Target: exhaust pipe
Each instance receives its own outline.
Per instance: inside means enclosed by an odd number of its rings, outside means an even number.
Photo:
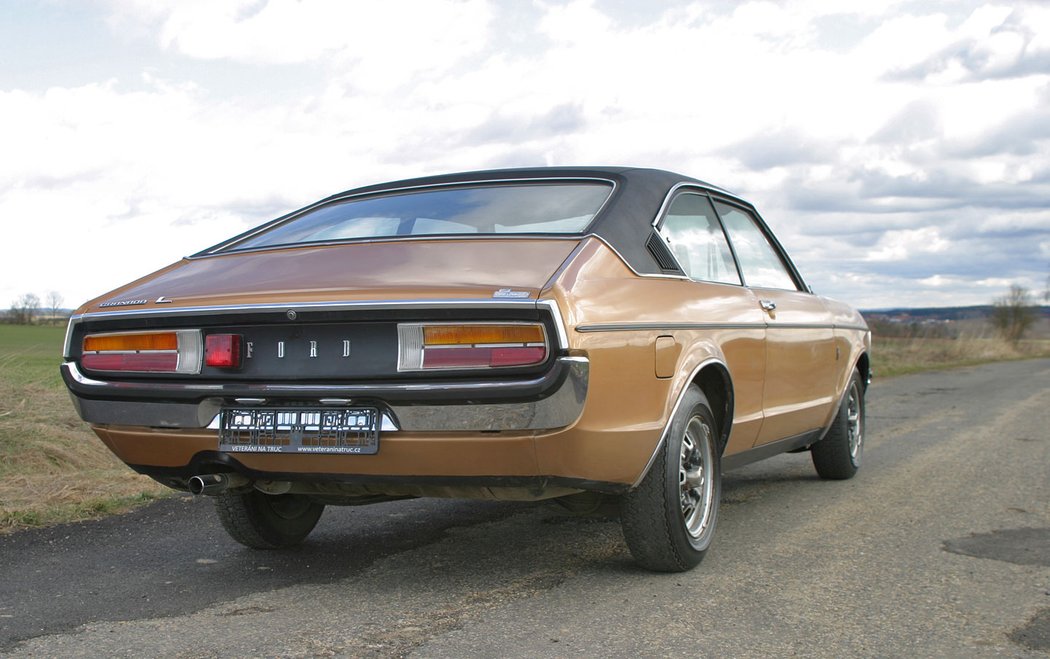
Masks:
[[[239,488],[249,484],[249,479],[241,474],[233,473],[217,473],[213,474],[203,474],[191,477],[188,483],[189,491],[195,495],[205,495],[214,496],[229,490]]]

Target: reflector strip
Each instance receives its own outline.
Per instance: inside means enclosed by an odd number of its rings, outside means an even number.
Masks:
[[[177,372],[179,357],[176,351],[157,351],[155,352],[123,353],[97,353],[85,354],[82,359],[82,364],[85,369],[104,371],[159,372]]]
[[[241,364],[241,336],[233,334],[215,334],[206,336],[205,341],[205,362],[208,367],[229,368],[239,368]]]

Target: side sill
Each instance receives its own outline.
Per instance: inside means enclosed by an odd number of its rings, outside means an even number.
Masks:
[[[780,454],[807,448],[819,440],[823,433],[824,429],[816,429],[795,436],[761,445],[729,456],[723,456],[721,465],[723,472],[731,470]]]
[[[420,476],[370,475],[257,471],[246,467],[229,454],[211,451],[198,453],[185,467],[164,467],[129,464],[130,469],[170,485],[172,481],[185,481],[197,474],[234,471],[254,480],[367,485],[380,486],[384,485],[454,487],[524,488],[539,494],[548,488],[558,488],[597,492],[614,495],[623,494],[629,490],[629,484],[555,476]]]

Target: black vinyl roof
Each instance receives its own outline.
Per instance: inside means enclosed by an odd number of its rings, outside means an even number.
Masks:
[[[635,271],[644,274],[668,274],[667,260],[661,268],[662,245],[652,245],[652,224],[669,192],[679,185],[694,186],[731,199],[754,210],[752,206],[723,189],[703,181],[664,170],[626,167],[539,167],[488,170],[454,173],[393,181],[356,188],[333,195],[303,209],[277,219],[265,226],[277,224],[306,210],[353,196],[379,194],[413,188],[489,182],[552,179],[598,179],[612,182],[615,186],[612,195],[592,221],[586,233],[597,235],[615,249]],[[260,229],[259,227],[204,251],[195,256],[211,254],[224,249]],[[680,273],[675,265],[673,272]]]
[[[322,204],[352,195],[370,194],[409,188],[493,181],[541,179],[602,179],[615,183],[615,189],[612,196],[591,223],[588,232],[599,236],[619,252],[633,269],[644,274],[666,273],[647,246],[654,220],[669,192],[678,185],[690,184],[728,197],[753,209],[750,205],[719,187],[700,180],[665,170],[627,167],[538,167],[472,171],[401,180],[362,187],[340,193],[323,200]]]

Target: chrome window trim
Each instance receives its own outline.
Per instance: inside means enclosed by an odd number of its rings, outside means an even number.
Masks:
[[[657,225],[664,219],[670,207],[679,195],[692,194],[706,198],[714,214],[731,255],[738,282],[727,282],[704,279],[700,279],[690,276],[672,249],[666,250],[677,265],[679,270],[683,272],[688,280],[699,283],[727,285],[741,288],[746,286],[737,255],[723,223],[714,206],[714,201],[708,190],[689,184],[677,184],[665,198],[658,213],[652,223],[653,230],[666,242],[669,238]]]
[[[638,272],[620,252],[609,242],[599,235],[595,234],[588,234],[585,238],[595,238],[601,242],[618,257],[621,262],[636,276],[640,277],[692,281],[687,275],[677,275],[661,273],[644,273]]]
[[[698,183],[685,181],[672,186],[666,195],[650,225],[655,229],[666,211],[669,207],[675,195],[683,188],[689,188],[708,195],[714,193],[735,201],[748,208],[754,208],[751,204],[745,200],[725,190],[714,187],[706,187]]]
[[[735,206],[748,214],[758,230],[759,234],[764,238],[795,284],[796,289],[788,289],[748,285],[743,269],[736,254],[736,248],[733,244],[733,239],[728,230],[716,204],[720,200],[716,197],[712,197],[712,202],[715,212],[723,226],[726,236],[737,262],[738,269],[745,286],[754,289],[766,288],[770,290],[793,292],[815,295],[803,277],[784,247],[761,215],[754,206],[743,200],[730,197],[722,201],[727,202],[731,206]]]
[[[202,258],[238,252],[248,252],[263,249],[277,249],[309,246],[323,243],[297,243],[227,251],[217,251],[243,242],[277,226],[287,223],[308,212],[323,206],[364,197],[378,197],[422,190],[487,185],[501,185],[521,183],[582,182],[594,182],[608,184],[610,188],[608,195],[592,216],[584,230],[578,233],[566,233],[550,232],[533,234],[523,233],[487,234],[469,234],[477,237],[510,236],[580,237],[585,235],[616,193],[618,186],[615,180],[593,176],[553,176],[551,177],[530,177],[472,180],[453,182],[416,185],[354,193],[340,194],[315,202],[305,207],[265,223],[245,235],[237,236],[185,258],[190,259]],[[322,244],[342,244],[361,241],[375,241],[377,238],[351,239],[327,242]],[[391,236],[383,240],[402,240],[409,237]]]
[[[206,251],[183,257],[187,261],[238,254],[249,254],[267,251],[327,247],[344,245],[380,244],[400,242],[441,241],[467,241],[512,239],[519,240],[577,241],[592,234],[569,234],[539,233],[535,234],[517,233],[506,233],[502,234],[450,234],[414,235],[383,237],[354,238],[244,248],[232,251],[210,253]]]

